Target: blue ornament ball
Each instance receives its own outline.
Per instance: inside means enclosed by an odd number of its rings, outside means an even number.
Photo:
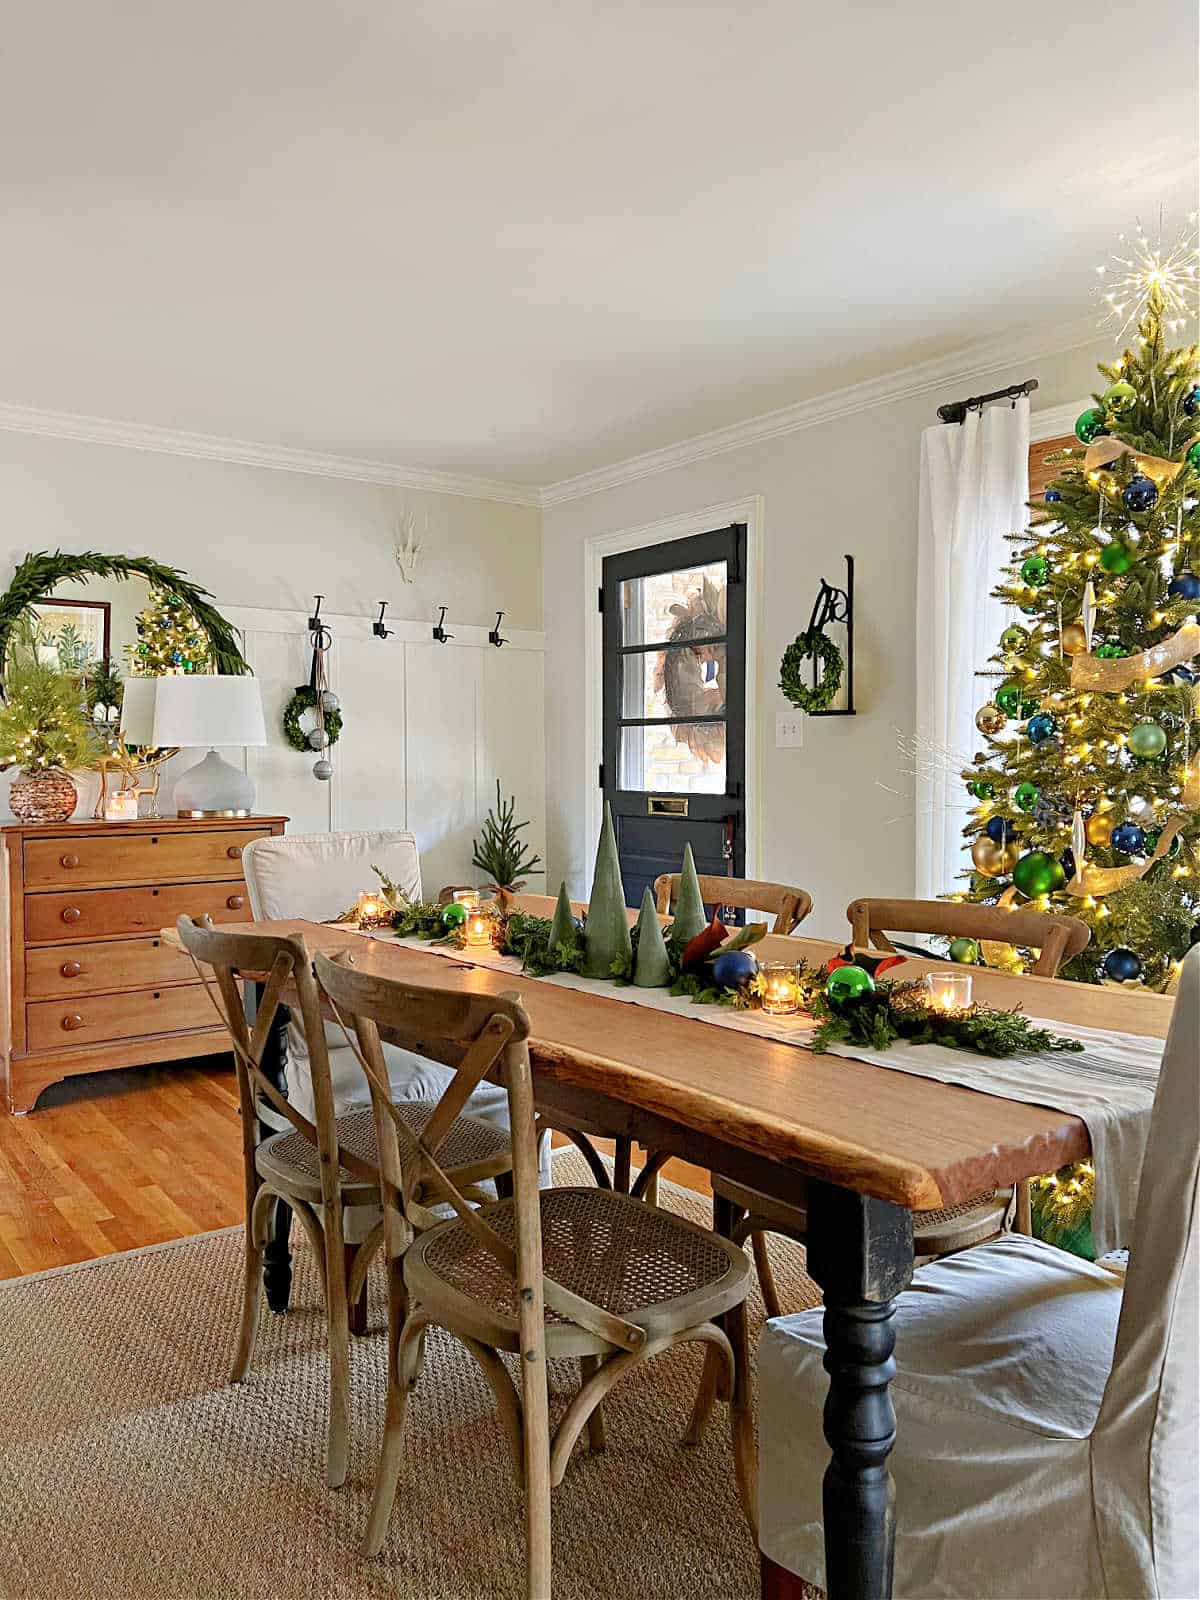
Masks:
[[[1144,513],[1150,511],[1158,501],[1158,490],[1151,479],[1140,473],[1134,475],[1123,491],[1122,499],[1126,509],[1133,513]]]
[[[1057,725],[1054,718],[1049,713],[1040,713],[1029,719],[1026,731],[1031,742],[1036,745],[1043,743],[1053,737],[1057,731]]]
[[[1109,952],[1103,961],[1103,972],[1106,977],[1117,982],[1125,982],[1135,980],[1142,974],[1142,961],[1135,952],[1125,947],[1119,947]]]
[[[1126,820],[1113,830],[1111,843],[1114,849],[1123,854],[1132,855],[1140,854],[1144,850],[1145,838],[1143,830],[1135,823]]]
[[[994,816],[987,822],[985,831],[989,839],[1000,846],[1016,840],[1019,836],[1015,825],[1009,820],[1000,816]]]
[[[1073,851],[1069,846],[1062,853],[1059,859],[1065,875],[1068,882],[1076,876],[1076,859]]]
[[[756,957],[748,951],[739,950],[723,952],[716,957],[713,966],[713,980],[719,987],[736,988],[743,982],[754,976],[758,966]]]
[[[1200,412],[1200,387],[1195,387],[1183,398],[1183,409],[1187,415],[1193,416]]]
[[[1176,575],[1169,583],[1167,591],[1169,597],[1177,599],[1200,600],[1200,577],[1190,572],[1183,572]]]
[[[1062,499],[1062,495],[1060,491],[1053,489],[1047,489],[1044,496],[1045,503],[1059,503]]]

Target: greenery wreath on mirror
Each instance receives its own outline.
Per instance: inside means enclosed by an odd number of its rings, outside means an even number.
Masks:
[[[283,731],[289,745],[297,751],[310,752],[316,748],[310,740],[309,733],[301,724],[301,718],[305,712],[316,710],[318,702],[318,692],[309,685],[304,685],[297,688],[284,709],[282,723]],[[343,716],[336,705],[330,705],[327,700],[324,710],[324,725],[327,747],[337,743],[343,724]]]
[[[227,675],[248,675],[251,669],[243,656],[232,627],[211,602],[210,592],[188,580],[184,573],[146,556],[107,555],[97,552],[64,553],[63,551],[28,553],[17,568],[9,588],[0,597],[0,668],[6,659],[14,627],[31,606],[66,582],[83,583],[88,577],[127,579],[141,575],[155,588],[178,597],[192,611],[209,642],[215,671]]]
[[[788,647],[781,660],[779,688],[791,704],[808,713],[823,711],[829,708],[841,684],[844,666],[842,654],[836,644],[819,629],[814,628],[801,633]],[[805,663],[811,660],[820,663],[822,670],[815,686],[804,682],[803,671]]]

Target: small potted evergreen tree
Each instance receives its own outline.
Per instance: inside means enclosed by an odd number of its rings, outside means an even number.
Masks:
[[[532,852],[519,834],[530,825],[528,821],[515,821],[515,796],[511,796],[506,804],[503,800],[500,781],[496,781],[496,806],[488,812],[479,837],[473,841],[473,864],[490,878],[489,886],[503,903],[506,896],[518,892],[524,887],[523,876],[538,867],[542,858]]]

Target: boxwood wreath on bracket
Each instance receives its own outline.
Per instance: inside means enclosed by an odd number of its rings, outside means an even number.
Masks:
[[[781,660],[779,688],[791,704],[808,713],[827,710],[841,685],[844,667],[842,654],[836,644],[819,628],[811,628],[800,634],[788,647]],[[822,670],[815,686],[803,681],[803,665],[811,660],[821,663]]]
[[[155,588],[178,597],[193,612],[210,645],[215,672],[225,675],[249,675],[251,670],[240,649],[233,628],[211,602],[210,592],[188,580],[182,571],[164,565],[147,556],[106,555],[98,552],[44,552],[28,553],[17,568],[10,586],[0,598],[0,670],[5,660],[14,627],[31,606],[65,582],[83,583],[90,577],[124,580],[141,575]]]
[[[282,722],[283,731],[289,745],[297,751],[311,752],[314,747],[310,742],[309,733],[300,723],[304,712],[316,710],[318,703],[318,692],[308,684],[297,687],[284,710]],[[327,747],[337,743],[343,724],[341,710],[326,703],[324,710],[324,727],[327,738]]]

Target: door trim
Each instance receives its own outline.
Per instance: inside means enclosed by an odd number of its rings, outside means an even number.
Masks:
[[[667,517],[651,523],[591,537],[584,541],[584,612],[582,623],[585,646],[586,841],[589,854],[600,832],[603,800],[596,779],[603,756],[603,630],[597,599],[603,580],[603,560],[608,556],[692,536],[734,523],[746,524],[746,574],[745,769],[747,791],[745,809],[745,876],[759,877],[763,803],[760,741],[757,713],[761,664],[758,646],[762,600],[764,501],[760,494]]]

